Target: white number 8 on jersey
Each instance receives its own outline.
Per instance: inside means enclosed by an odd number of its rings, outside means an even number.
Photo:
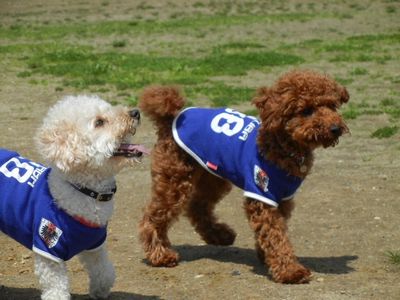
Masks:
[[[16,158],[12,158],[0,167],[0,172],[4,174],[7,177],[16,179],[18,182],[23,183],[27,181],[30,177],[34,171],[34,167],[29,164],[25,162],[21,162]],[[12,168],[12,165],[16,165],[14,166]],[[7,168],[10,167],[11,169]]]
[[[232,136],[239,132],[243,127],[244,125],[244,120],[240,117],[236,115],[224,112],[224,113],[219,114],[213,118],[210,125],[212,130],[217,133],[222,133],[228,136]]]

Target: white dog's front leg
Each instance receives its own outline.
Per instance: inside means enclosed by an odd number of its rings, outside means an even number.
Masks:
[[[104,245],[97,249],[83,252],[79,256],[80,261],[84,265],[88,272],[90,281],[90,296],[93,298],[107,298],[113,285],[115,281],[115,273],[114,268],[112,262],[108,258],[107,252]]]
[[[41,299],[46,300],[67,300],[71,299],[69,288],[69,283],[67,270],[64,262],[58,263],[38,254],[35,254],[35,274],[38,276],[42,291]]]

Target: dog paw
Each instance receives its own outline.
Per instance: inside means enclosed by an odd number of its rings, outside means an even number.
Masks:
[[[111,291],[111,286],[112,288],[115,279],[115,275],[112,280],[112,283],[109,279],[105,280],[100,280],[94,283],[91,282],[90,287],[90,291],[89,295],[91,299],[108,299],[109,296]]]
[[[155,267],[174,267],[178,265],[179,257],[178,253],[174,251],[171,249],[162,248],[154,251],[148,256],[148,259],[151,265]]]
[[[217,223],[219,224],[214,224],[209,228],[201,233],[203,239],[207,244],[216,245],[226,246],[231,245],[235,242],[236,235],[235,231],[231,229],[228,225]]]
[[[277,272],[273,273],[273,277],[276,282],[288,284],[302,284],[307,283],[311,280],[312,274],[310,270],[300,264],[296,264],[288,266],[284,272]]]
[[[102,259],[93,260],[92,263],[87,265],[88,267],[90,280],[89,287],[89,294],[92,299],[107,299],[110,293],[111,289],[114,284],[116,277],[115,270],[111,262],[104,258]],[[105,256],[107,254],[104,252],[101,253]]]
[[[101,300],[105,300],[109,298],[109,296],[108,298],[109,293],[105,294],[101,294],[99,295],[95,293],[90,293],[90,299]]]
[[[49,289],[43,291],[41,297],[42,300],[70,300],[71,298],[70,292],[56,289]]]

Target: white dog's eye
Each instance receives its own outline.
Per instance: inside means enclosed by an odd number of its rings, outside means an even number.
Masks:
[[[99,118],[100,119],[96,119],[95,124],[95,126],[96,128],[101,127],[103,126],[105,122],[104,120]]]

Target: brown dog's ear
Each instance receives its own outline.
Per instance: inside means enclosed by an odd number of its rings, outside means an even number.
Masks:
[[[270,133],[278,131],[282,127],[282,123],[283,119],[276,116],[281,115],[277,113],[280,107],[278,104],[281,99],[279,94],[277,94],[275,89],[266,87],[262,87],[257,90],[257,95],[253,98],[252,103],[256,106],[259,111],[259,116],[262,122],[265,129]]]
[[[39,153],[45,160],[58,168],[63,172],[67,172],[82,163],[84,159],[84,149],[79,148],[84,146],[82,144],[82,139],[75,127],[71,124],[66,124],[66,122],[61,122],[55,126],[49,126],[43,125],[38,131],[35,138],[36,143]]]
[[[260,112],[264,109],[266,104],[273,96],[272,90],[270,88],[264,87],[262,87],[258,89],[255,97],[253,98],[252,102],[253,106],[254,104]]]
[[[344,87],[339,87],[341,88],[340,93],[340,99],[341,103],[346,103],[348,102],[350,97],[348,92],[346,88]]]

